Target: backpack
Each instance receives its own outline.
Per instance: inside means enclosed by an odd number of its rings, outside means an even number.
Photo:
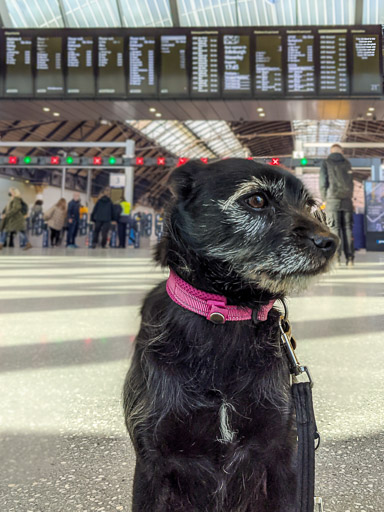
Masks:
[[[28,209],[29,209],[27,204],[22,198],[21,200],[21,211],[24,216],[28,214]]]

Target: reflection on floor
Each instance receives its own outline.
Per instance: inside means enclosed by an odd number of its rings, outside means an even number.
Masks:
[[[129,496],[134,462],[133,453],[124,428],[121,407],[121,390],[139,320],[138,314],[141,298],[164,274],[153,266],[146,251],[87,251],[50,253],[34,250],[26,254],[7,250],[0,255],[0,397],[0,460],[5,461],[0,466],[0,512],[130,511]],[[358,254],[355,269],[343,267],[322,278],[314,288],[302,296],[289,299],[290,311],[300,359],[310,366],[316,382],[314,393],[318,424],[324,442],[317,456],[317,494],[324,497],[326,512],[383,511],[384,447],[384,370],[383,341],[384,319],[384,253]]]

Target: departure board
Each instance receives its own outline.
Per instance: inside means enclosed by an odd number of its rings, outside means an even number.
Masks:
[[[138,35],[129,37],[129,75],[128,92],[133,95],[150,96],[156,95],[155,53],[156,41],[154,36],[142,36]]]
[[[319,90],[320,94],[338,95],[339,94],[348,94],[349,90],[348,77],[347,50],[347,30],[342,30],[338,33],[333,33],[329,30],[319,30],[319,55],[320,59],[319,84]]]
[[[36,39],[36,74],[35,89],[37,94],[56,96],[62,95],[64,91],[64,81],[62,60],[62,37],[48,37],[38,36]]]
[[[219,80],[218,57],[218,50],[219,38],[217,32],[193,32],[191,35],[192,49],[191,80],[191,95],[198,97],[215,97],[219,96]]]
[[[284,90],[283,77],[282,54],[282,36],[278,34],[268,34],[255,32],[256,47],[255,52],[255,91],[257,95],[282,94]]]
[[[0,97],[20,98],[104,98],[120,100],[179,99],[248,99],[301,98],[380,97],[383,93],[383,27],[379,25],[339,26],[212,27],[185,27],[90,29],[85,28],[67,29],[0,29]]]
[[[288,68],[287,73],[287,92],[290,94],[306,95],[304,94],[314,94],[316,90],[315,75],[314,52],[314,34],[309,31],[287,31],[287,64]]]
[[[352,87],[352,94],[382,94],[382,77],[380,71],[379,34],[353,34],[353,64]]]
[[[69,36],[67,39],[67,94],[73,96],[86,97],[95,95],[95,81],[93,65],[94,45],[94,40],[92,36]]]
[[[97,94],[105,96],[126,96],[126,91],[124,65],[124,38],[117,36],[98,36],[98,79]]]
[[[223,94],[230,94],[240,96],[249,96],[251,92],[251,79],[250,56],[250,37],[247,35],[230,35],[228,34],[223,36],[224,64],[223,87]]]
[[[32,38],[20,35],[6,36],[5,45],[5,94],[11,96],[33,96],[32,52]]]
[[[186,61],[187,39],[187,35],[160,35],[160,42],[161,63],[160,84],[160,94],[171,96],[183,96],[188,94],[188,79]]]

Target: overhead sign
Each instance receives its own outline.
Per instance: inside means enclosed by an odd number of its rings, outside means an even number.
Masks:
[[[109,176],[109,186],[112,188],[124,188],[126,183],[126,179],[125,174],[118,173],[120,174],[111,173]]]
[[[383,94],[382,73],[382,28],[379,24],[358,26],[242,27],[89,29],[28,29],[18,30],[0,29],[0,36],[0,97],[40,98],[44,96],[60,99],[70,98],[163,99],[275,98],[290,97],[379,97]]]

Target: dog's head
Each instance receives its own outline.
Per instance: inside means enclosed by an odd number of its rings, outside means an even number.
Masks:
[[[265,165],[241,159],[229,159],[209,164],[190,162],[173,171],[170,184],[174,197],[167,210],[164,236],[157,249],[156,258],[164,265],[169,265],[188,281],[208,288],[206,278],[213,289],[207,291],[224,292],[229,289],[257,288],[279,296],[305,286],[309,278],[327,270],[337,248],[338,240],[328,229],[324,216],[301,181],[291,174],[277,167]]]

